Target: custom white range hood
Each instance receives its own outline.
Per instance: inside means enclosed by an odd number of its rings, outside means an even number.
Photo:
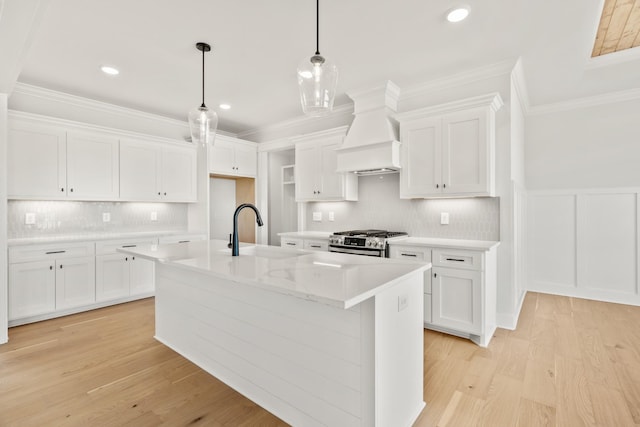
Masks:
[[[388,81],[383,85],[370,89],[346,93],[354,102],[354,118],[341,147],[336,150],[337,156],[337,172],[350,172],[362,175],[389,173],[397,172],[400,168],[400,143],[398,139],[398,125],[391,117],[396,111],[400,88],[390,81]]]

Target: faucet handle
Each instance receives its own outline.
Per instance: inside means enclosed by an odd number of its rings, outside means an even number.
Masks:
[[[232,234],[229,234],[229,242],[227,246],[227,247],[231,249],[232,247]]]

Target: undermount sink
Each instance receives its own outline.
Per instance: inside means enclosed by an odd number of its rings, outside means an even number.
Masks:
[[[304,252],[300,252],[296,250],[289,250],[281,247],[259,246],[247,246],[239,248],[239,256],[249,256],[266,258],[277,259],[298,257],[305,254]],[[231,249],[221,249],[220,252],[231,255]]]

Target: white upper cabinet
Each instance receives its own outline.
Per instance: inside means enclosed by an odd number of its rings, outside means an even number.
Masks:
[[[296,201],[300,202],[309,201],[332,201],[357,200],[357,175],[337,172],[337,155],[335,150],[341,146],[346,132],[347,126],[335,129],[311,134],[295,139],[295,183]]]
[[[118,138],[90,133],[67,132],[67,151],[66,155],[67,175],[67,196],[74,199],[89,199],[111,200],[119,198],[119,166],[118,153],[119,143]]]
[[[66,197],[66,130],[53,126],[37,125],[11,121],[9,127],[8,136],[7,159],[8,195],[12,198],[35,198],[40,197],[51,198]]]
[[[197,196],[196,178],[197,158],[197,152],[190,146],[173,146],[151,142],[139,141],[125,139],[121,141],[120,154],[120,170],[121,174],[120,197],[125,200],[146,201],[191,202],[196,200]]]
[[[208,150],[208,155],[209,173],[216,174],[233,176],[256,177],[257,173],[257,147],[255,143],[221,135],[216,135],[214,146]]]
[[[401,198],[411,198],[489,196],[495,196],[495,113],[502,105],[502,101],[497,93],[452,103],[403,113],[396,116],[400,124],[401,151],[400,194]]]

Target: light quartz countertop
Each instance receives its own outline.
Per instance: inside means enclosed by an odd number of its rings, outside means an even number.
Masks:
[[[84,241],[96,241],[101,240],[147,238],[152,237],[185,236],[206,235],[205,231],[201,233],[196,232],[180,231],[152,231],[148,232],[127,232],[83,233],[30,238],[16,238],[8,239],[8,246],[15,246],[36,244],[59,243],[64,243]]]
[[[162,264],[179,269],[193,271],[283,294],[314,301],[341,308],[348,309],[381,292],[413,273],[425,271],[432,267],[430,263],[393,259],[357,256],[337,253],[310,251],[263,245],[240,245],[240,256],[232,257],[226,241],[218,240],[211,240],[179,244],[139,246],[135,248],[117,249],[120,251],[156,261]]]
[[[334,232],[316,231],[297,231],[295,232],[284,232],[278,233],[278,236],[283,237],[309,239],[315,238],[316,239],[328,239]]]
[[[500,241],[491,241],[471,240],[438,238],[418,237],[408,237],[403,239],[395,239],[389,243],[391,246],[396,245],[412,246],[455,249],[476,250],[487,251],[499,245]]]

